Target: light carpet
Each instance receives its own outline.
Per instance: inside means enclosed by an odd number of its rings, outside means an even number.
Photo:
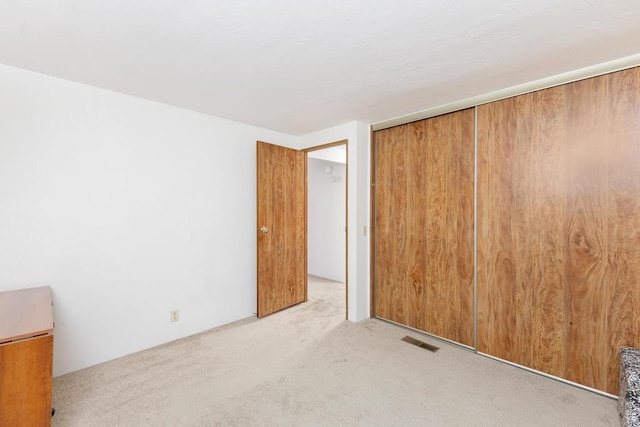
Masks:
[[[345,322],[344,285],[316,278],[309,278],[309,301],[260,320],[252,318],[59,377],[54,379],[54,426],[486,426],[618,426],[615,400],[526,371],[376,319],[368,319],[358,323]],[[406,334],[442,348],[433,353],[401,341]]]

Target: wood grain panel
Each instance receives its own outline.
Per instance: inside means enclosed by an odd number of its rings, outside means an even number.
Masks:
[[[426,314],[432,309],[427,293],[428,279],[431,273],[428,269],[428,250],[429,228],[427,207],[428,203],[428,172],[430,168],[428,164],[429,152],[425,143],[425,122],[407,123],[405,132],[406,154],[406,173],[407,181],[405,207],[405,222],[403,230],[398,230],[398,234],[403,233],[405,237],[406,251],[405,259],[406,265],[406,285],[407,289],[405,297],[406,314],[405,325],[427,331],[428,325]]]
[[[0,426],[50,426],[52,395],[53,328],[51,288],[47,287],[34,288],[0,292]]]
[[[478,211],[477,215],[478,229],[478,298],[477,313],[479,326],[478,341],[478,349],[498,357],[528,366],[530,361],[526,354],[516,355],[515,337],[531,334],[516,331],[522,328],[521,319],[529,319],[531,316],[523,316],[519,311],[523,307],[516,304],[516,275],[514,257],[515,249],[514,238],[516,234],[511,229],[511,223],[515,222],[516,210],[496,209],[486,212],[492,206],[515,206],[515,193],[511,188],[511,183],[518,182],[516,173],[518,169],[509,167],[515,147],[515,100],[511,98],[503,101],[499,104],[493,103],[480,107],[478,113],[480,119],[478,133]],[[504,159],[506,166],[497,171],[498,159]],[[504,124],[501,126],[486,126],[484,122]],[[495,283],[505,284],[498,288]],[[499,143],[489,143],[489,141],[499,141]],[[488,253],[493,256],[488,260]],[[529,320],[525,326],[530,325]]]
[[[474,346],[473,263],[474,125],[474,109],[463,111],[426,120],[424,138],[428,147],[427,172],[427,203],[426,207],[427,229],[427,278],[426,297],[428,306],[425,330],[436,335],[470,346]]]
[[[384,318],[468,345],[473,345],[473,209],[474,113],[472,109],[376,132],[375,141],[375,253],[375,315]]]
[[[383,130],[375,134],[376,156],[375,173],[376,177],[375,190],[375,274],[375,315],[402,324],[407,324],[406,316],[407,272],[412,266],[407,266],[407,245],[406,241],[407,227],[406,220],[408,207],[407,194],[407,144],[409,126]],[[412,232],[421,233],[424,226],[418,223],[413,225]]]
[[[499,101],[478,107],[478,350],[508,360],[604,391],[617,394],[618,352],[621,345],[640,346],[640,314],[636,308],[640,301],[640,70],[636,68]]]
[[[0,345],[0,426],[49,426],[51,421],[52,389],[53,334]]]
[[[306,300],[306,164],[304,152],[258,141],[257,146],[257,275],[257,305],[258,317],[262,317]],[[264,233],[259,230],[265,226],[268,231]]]

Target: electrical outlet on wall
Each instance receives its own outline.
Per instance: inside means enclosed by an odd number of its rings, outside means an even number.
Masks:
[[[175,309],[170,311],[170,322],[174,322],[179,321],[179,310],[177,309]]]

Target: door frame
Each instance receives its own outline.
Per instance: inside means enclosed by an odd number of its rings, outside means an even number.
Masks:
[[[349,163],[348,158],[348,139],[344,139],[338,141],[314,146],[303,149],[300,150],[305,153],[305,162],[308,162],[308,153],[311,152],[333,147],[344,145],[346,149],[345,180],[345,264],[345,319],[348,319],[349,308],[348,299],[349,290],[348,275],[348,263],[349,259],[348,255],[349,245],[348,212],[349,212],[348,194],[348,185],[349,181],[348,174]],[[308,176],[305,188],[305,201],[307,212],[308,214]],[[305,244],[307,245],[305,264],[306,263],[308,267],[308,237],[307,236]],[[308,295],[308,280],[305,283],[305,294]],[[308,219],[304,229],[306,230],[308,223]]]

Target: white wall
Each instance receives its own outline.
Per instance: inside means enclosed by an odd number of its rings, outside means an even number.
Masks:
[[[53,287],[55,330],[54,375],[59,375],[252,315],[256,306],[255,171],[255,140],[296,147],[297,139],[285,135],[5,66],[0,66],[0,291],[46,285]],[[169,310],[179,308],[181,321],[169,324]]]
[[[348,169],[347,201],[348,207],[347,223],[348,229],[347,239],[348,253],[347,277],[348,319],[352,321],[359,321],[370,316],[369,262],[370,244],[369,238],[370,208],[370,127],[365,123],[355,121],[303,136],[298,139],[298,147],[303,149],[348,139],[347,149]]]
[[[346,165],[341,163],[313,158],[308,158],[307,173],[308,190],[307,197],[308,211],[307,209],[308,273],[317,276],[345,283],[346,275]]]

